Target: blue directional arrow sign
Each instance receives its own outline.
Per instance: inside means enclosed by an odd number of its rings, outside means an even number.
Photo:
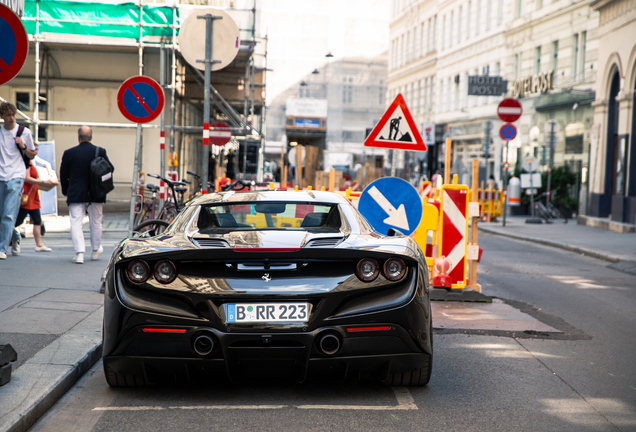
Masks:
[[[421,199],[416,189],[406,181],[395,177],[385,177],[372,182],[362,193],[359,200],[358,209],[375,230],[383,234],[387,234],[390,228],[396,229],[409,236],[420,224],[423,209]]]

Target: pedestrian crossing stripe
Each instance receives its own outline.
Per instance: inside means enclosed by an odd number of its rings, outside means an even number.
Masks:
[[[426,151],[427,148],[406,104],[402,95],[399,93],[365,141],[364,145],[370,147],[376,147],[407,150],[414,151]]]

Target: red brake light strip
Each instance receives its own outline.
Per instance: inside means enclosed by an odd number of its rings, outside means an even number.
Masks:
[[[186,333],[187,329],[181,329],[161,328],[143,328],[143,331],[146,332],[168,333]]]
[[[373,327],[359,327],[347,328],[348,333],[349,332],[368,331],[391,330],[391,326],[375,326]]]

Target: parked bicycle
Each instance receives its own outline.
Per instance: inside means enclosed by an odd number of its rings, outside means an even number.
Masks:
[[[546,197],[546,202],[545,206],[541,201],[538,200],[534,202],[535,215],[544,219],[547,223],[551,223],[555,220],[558,220],[566,224],[567,220],[553,204],[547,198],[547,193],[543,192],[539,197],[540,198]]]
[[[166,192],[166,196],[160,209],[156,213],[157,203],[157,198],[156,194],[160,187],[150,184],[145,187],[150,190],[152,194],[151,198],[146,202],[141,203],[140,211],[135,216],[133,225],[133,229],[136,235],[147,237],[161,234],[169,225],[184,207],[183,198],[184,193],[187,191],[186,182],[182,181],[173,181],[162,176],[154,174],[148,174],[148,176],[162,180],[168,187]]]

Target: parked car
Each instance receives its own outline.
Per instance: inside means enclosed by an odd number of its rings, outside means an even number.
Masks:
[[[122,241],[111,257],[105,276],[105,302],[103,336],[103,366],[108,385],[115,387],[140,386],[178,379],[194,380],[226,374],[234,383],[253,376],[286,376],[302,382],[308,374],[365,375],[389,385],[427,385],[432,371],[432,323],[426,263],[420,248],[411,238],[398,234],[389,237],[376,232],[342,194],[314,191],[266,191],[236,192],[232,191],[203,195],[191,201],[164,233],[150,238],[132,237]]]

